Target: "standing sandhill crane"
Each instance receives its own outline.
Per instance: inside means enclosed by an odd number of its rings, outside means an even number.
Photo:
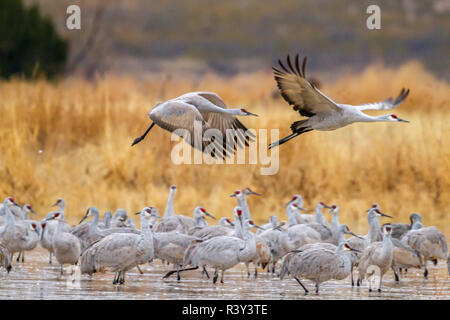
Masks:
[[[148,218],[156,208],[152,207],[146,207],[140,212],[141,234],[125,233],[114,233],[91,245],[81,256],[80,261],[81,272],[86,273],[90,275],[98,271],[102,268],[110,268],[116,273],[112,284],[123,284],[125,281],[125,273],[129,270],[140,265],[148,262],[153,259],[154,255],[153,235],[149,225]]]
[[[360,251],[360,252],[352,252],[352,272],[351,276],[352,280],[352,286],[354,285],[353,276],[353,267],[359,266],[359,261],[361,257],[361,254],[371,243],[383,240],[383,235],[380,229],[379,222],[379,217],[382,216],[392,218],[388,215],[383,213],[375,207],[371,207],[367,215],[367,219],[369,226],[369,230],[368,234],[363,237],[356,237],[354,236],[348,239],[350,246]]]
[[[399,239],[391,238],[394,245],[393,257],[392,264],[392,270],[394,271],[395,281],[400,281],[399,275],[399,271],[403,269],[407,270],[410,268],[422,268],[423,266],[422,260],[418,252],[417,252],[408,245],[403,243]]]
[[[269,219],[269,222],[261,226],[262,229],[258,229],[256,233],[257,234],[259,235],[267,230],[275,228],[279,226],[278,217],[275,215],[271,215]]]
[[[171,215],[165,218],[161,219],[156,227],[156,232],[168,232],[176,230],[187,234],[190,230],[198,225],[203,226],[207,225],[203,217],[206,216],[217,219],[209,213],[201,206],[198,206],[194,209],[193,218],[183,215]]]
[[[10,209],[12,207],[17,206],[17,205],[12,197],[9,197],[4,200],[3,209],[5,213],[5,222],[3,226],[0,230],[0,235],[1,243],[7,248],[11,255],[10,259],[12,260],[14,254],[23,250],[27,246],[28,238],[28,232],[26,226],[16,222],[13,214]]]
[[[128,217],[127,215],[127,211],[125,209],[119,208],[121,209],[117,209],[113,215],[111,222],[111,227],[116,228],[118,228],[127,227],[125,223]]]
[[[279,241],[281,250],[280,255],[282,256],[293,250],[297,249],[305,244],[309,243],[320,242],[321,240],[321,235],[315,230],[304,224],[298,224],[288,228],[287,231],[282,231],[279,235]]]
[[[437,265],[437,259],[448,260],[448,251],[447,242],[444,235],[434,226],[426,227],[422,227],[420,222],[416,221],[413,225],[412,229],[405,234],[400,241],[408,245],[418,253],[423,260],[424,272],[424,277],[427,278],[428,274],[427,261],[432,261]]]
[[[7,273],[9,273],[12,267],[11,264],[11,254],[7,248],[6,246],[1,243],[0,244],[0,265],[4,267],[6,269]]]
[[[310,214],[302,214],[299,212],[295,212],[294,217],[295,218],[292,222],[293,224],[306,223],[311,223],[315,222],[315,216],[314,216]],[[302,197],[298,194],[295,194],[289,202],[285,204],[285,207],[289,208],[288,207],[293,204],[296,204],[299,209],[300,210],[306,212],[310,210],[303,208],[303,206],[304,202]]]
[[[39,241],[40,228],[40,224],[38,221],[29,219],[29,213],[37,214],[32,208],[30,204],[25,204],[22,208],[22,216],[20,219],[16,219],[16,223],[23,225],[26,229],[29,236],[29,240],[28,244],[25,244],[26,249],[20,251],[17,257],[17,262],[19,262],[21,257],[22,263],[25,261],[24,255],[25,255],[24,251],[29,251],[35,248],[35,247]],[[30,229],[30,225],[32,226]]]
[[[106,229],[101,229],[98,227],[99,219],[100,214],[97,208],[93,207],[89,207],[85,215],[81,220],[79,225],[76,226],[71,229],[70,233],[78,237],[80,241],[81,245],[82,252],[94,242],[98,241],[107,236],[114,233],[129,233],[140,234],[139,230],[134,228],[124,227],[114,227]],[[88,216],[92,216],[95,218],[89,222],[83,222]]]
[[[308,223],[302,220],[299,221],[299,222],[315,230],[320,234],[322,242],[323,241],[328,241],[332,239],[333,235],[332,230],[325,225],[317,222]],[[295,203],[290,205],[290,207],[292,207],[294,212],[299,211],[298,207]],[[300,215],[300,219],[302,219],[301,217]]]
[[[247,262],[254,261],[255,257],[257,256],[256,245],[253,233],[248,228],[255,227],[260,228],[252,220],[246,219],[243,225],[243,239],[235,237],[225,236],[215,237],[205,241],[200,240],[194,241],[190,244],[185,253],[183,265],[203,266],[201,267],[209,266],[215,269],[213,283],[216,283],[218,276],[218,271],[221,270],[221,283],[223,283],[223,278],[225,270],[231,268],[241,262]]]
[[[379,277],[379,281],[378,292],[381,292],[382,279],[385,273],[388,271],[392,264],[394,247],[392,242],[391,233],[392,230],[390,226],[386,225],[384,228],[385,233],[384,240],[371,243],[363,252],[359,261],[359,273],[358,286],[364,278],[368,275],[370,276],[376,273],[378,268],[379,273],[376,275]],[[369,291],[372,291],[372,284],[369,280]]]
[[[224,217],[219,220],[219,225],[215,226],[207,226],[200,228],[195,228],[190,230],[189,235],[192,235],[198,238],[202,238],[207,239],[218,236],[232,235],[234,231],[234,229],[229,227],[230,226],[234,227],[234,223],[232,222],[227,218]]]
[[[336,233],[340,225],[339,219],[338,217],[339,211],[339,207],[335,204],[333,204],[330,208],[330,209],[329,213],[332,214],[331,223],[331,229],[333,233]]]
[[[220,156],[224,158],[230,153],[234,152],[237,146],[242,148],[242,144],[248,145],[248,141],[253,141],[254,136],[235,116],[258,116],[243,108],[229,109],[218,95],[212,92],[191,92],[158,104],[147,114],[153,122],[143,135],[135,139],[132,146],[143,140],[155,124],[168,131],[176,134],[182,137],[193,147],[208,154],[211,152],[210,142],[202,139],[206,130],[211,129],[217,129],[222,135],[223,141],[212,141],[219,154],[213,153],[212,156]],[[189,132],[189,137],[183,136],[184,132],[176,129],[183,129]],[[230,135],[230,130],[233,130],[234,140],[227,139]]]
[[[287,273],[294,277],[296,281],[300,284],[307,294],[308,291],[298,278],[302,277],[310,280],[316,283],[316,294],[319,294],[319,285],[324,282],[333,279],[340,280],[344,279],[350,274],[351,266],[350,256],[344,252],[344,248],[351,250],[357,250],[350,247],[348,243],[342,242],[336,247],[330,244],[316,248],[312,247],[308,248],[302,247],[286,255],[282,263],[280,271],[280,279],[282,280]]]
[[[240,217],[239,221],[243,224],[247,220],[251,220],[251,215],[249,207],[247,201],[247,195],[253,195],[262,196],[262,195],[253,191],[249,188],[247,188],[242,191],[238,190],[233,193],[230,197],[236,197],[238,203],[238,207],[242,210],[243,214],[238,216]],[[255,279],[257,276],[257,267],[259,263],[262,267],[264,269],[267,264],[270,260],[270,250],[265,240],[261,238],[256,234],[254,237],[256,242],[257,254],[255,261],[250,261],[255,264],[255,273],[254,271]],[[246,263],[247,273],[250,277],[249,263]],[[238,236],[242,238],[239,234]]]
[[[104,213],[103,223],[99,223],[99,227],[105,229],[107,229],[111,227],[112,214],[111,211],[108,211]]]
[[[402,223],[398,223],[390,224],[392,228],[392,238],[401,239],[411,228],[416,221],[419,222],[423,221],[422,220],[422,216],[418,213],[412,213],[409,218],[410,220],[410,224]],[[385,225],[381,226],[384,227],[384,226]]]
[[[308,81],[305,77],[306,56],[303,60],[302,69],[299,68],[299,55],[297,54],[295,60],[295,68],[293,67],[289,55],[287,58],[287,63],[290,70],[287,69],[279,59],[278,63],[283,71],[273,67],[276,82],[283,98],[302,116],[308,117],[308,119],[293,122],[290,127],[293,133],[270,145],[270,148],[280,145],[294,138],[303,133],[314,130],[327,131],[335,130],[356,122],[409,122],[409,121],[401,119],[394,114],[390,114],[379,116],[370,116],[362,112],[364,110],[383,110],[395,108],[403,102],[409,94],[409,90],[402,89],[400,93],[396,99],[389,98],[382,102],[370,103],[356,106],[352,105],[336,103],[329,98]]]
[[[243,212],[242,221],[244,221],[248,219],[251,219],[251,216],[249,208],[247,201],[247,196],[250,195],[262,196],[262,195],[253,191],[249,188],[247,188],[242,191],[240,190],[236,190],[232,195],[231,193],[230,197],[235,197],[237,201],[238,206],[242,209]]]
[[[60,265],[60,275],[63,275],[63,264],[69,264],[74,265],[78,262],[81,252],[81,245],[79,239],[75,236],[68,232],[64,232],[65,224],[65,219],[64,212],[59,210],[52,214],[47,220],[56,220],[58,223],[52,239],[52,244],[55,256],[57,260]]]
[[[52,264],[52,256],[54,253],[54,249],[52,244],[53,238],[54,233],[59,223],[63,224],[62,228],[63,232],[70,232],[71,228],[70,225],[61,221],[60,222],[55,220],[49,219],[53,216],[54,212],[49,212],[46,217],[40,222],[41,226],[40,245],[49,252],[49,264]]]

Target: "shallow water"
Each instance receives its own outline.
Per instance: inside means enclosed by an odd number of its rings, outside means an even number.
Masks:
[[[18,263],[14,260],[13,268],[8,275],[4,269],[0,272],[0,299],[252,299],[413,299],[450,299],[450,280],[447,269],[447,264],[442,261],[436,266],[429,266],[429,275],[428,280],[424,280],[421,270],[415,269],[409,270],[408,276],[398,283],[394,282],[393,274],[390,270],[383,280],[383,292],[368,292],[367,281],[361,288],[351,287],[350,278],[339,281],[331,281],[323,283],[320,288],[320,294],[310,293],[306,295],[296,281],[288,278],[280,281],[278,277],[269,275],[265,272],[260,272],[257,280],[247,277],[244,266],[239,266],[229,270],[225,273],[224,284],[213,285],[211,280],[202,279],[198,270],[185,272],[182,276],[182,280],[178,282],[175,275],[168,279],[161,278],[172,267],[156,262],[150,264],[142,265],[143,275],[139,274],[136,268],[126,274],[126,282],[123,286],[112,285],[113,273],[109,272],[93,274],[92,278],[86,275],[81,275],[81,281],[73,283],[67,281],[68,276],[59,277],[59,265],[48,265],[48,252],[40,248],[31,252],[27,252],[25,264]],[[304,279],[303,284],[313,293],[314,287],[312,282]],[[65,267],[65,273],[69,273],[69,267]]]

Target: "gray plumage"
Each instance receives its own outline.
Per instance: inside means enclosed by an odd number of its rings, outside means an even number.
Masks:
[[[146,207],[140,212],[141,234],[125,233],[115,233],[105,237],[87,248],[81,257],[80,261],[81,273],[93,274],[103,268],[110,268],[116,273],[112,284],[123,284],[125,281],[125,273],[129,270],[135,267],[148,262],[154,257],[154,251],[153,238],[147,218],[151,216],[152,211],[157,209],[153,207]]]

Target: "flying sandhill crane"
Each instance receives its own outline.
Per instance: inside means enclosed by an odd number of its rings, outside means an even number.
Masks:
[[[132,146],[142,141],[155,124],[168,131],[176,134],[182,137],[193,147],[208,154],[212,151],[208,146],[212,143],[220,153],[211,155],[225,157],[230,153],[234,152],[237,146],[243,148],[242,144],[248,145],[248,141],[253,141],[254,136],[235,116],[258,116],[243,108],[229,109],[223,101],[216,93],[210,92],[190,92],[173,99],[157,104],[148,114],[150,118],[153,122],[143,135],[135,139]],[[202,141],[205,131],[212,128],[219,130],[222,135],[223,141]],[[183,129],[188,131],[191,136],[185,137],[178,129]],[[232,140],[228,139],[230,132],[226,129],[231,129],[235,135]],[[197,132],[196,125],[198,122],[201,132]]]
[[[374,274],[379,277],[379,281],[378,292],[381,292],[381,287],[383,275],[388,271],[392,264],[394,247],[392,242],[391,233],[392,229],[387,224],[384,228],[385,233],[384,240],[371,243],[363,252],[360,259],[359,264],[359,275],[358,284],[368,275],[370,276]],[[373,282],[369,281],[369,291],[372,291],[372,283]]]
[[[333,101],[324,94],[305,78],[306,56],[304,59],[300,70],[299,61],[299,55],[297,54],[293,65],[289,56],[287,56],[287,67],[278,59],[281,70],[273,67],[275,79],[282,96],[301,116],[309,117],[307,119],[293,122],[291,126],[292,133],[284,138],[270,145],[270,148],[280,145],[301,134],[312,130],[329,131],[343,127],[356,122],[409,122],[400,118],[393,114],[389,114],[380,116],[370,116],[362,112],[364,110],[383,110],[395,108],[408,96],[409,90],[402,89],[400,93],[396,99],[389,98],[382,102],[370,103],[356,106],[345,104],[340,104]]]
[[[302,286],[306,294],[308,291],[298,278],[302,277],[310,280],[316,283],[316,294],[319,294],[319,285],[323,282],[333,279],[340,280],[344,279],[350,274],[351,266],[350,256],[344,252],[344,249],[355,250],[349,246],[347,242],[342,242],[337,247],[331,244],[307,247],[308,245],[300,248],[287,254],[282,263],[280,271],[280,280],[288,273]]]

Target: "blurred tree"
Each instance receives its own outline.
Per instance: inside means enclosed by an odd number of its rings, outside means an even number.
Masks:
[[[28,78],[37,75],[44,75],[48,77],[52,77],[63,71],[67,56],[68,47],[67,42],[58,35],[50,18],[42,16],[37,5],[33,5],[26,9],[21,0],[0,0],[0,77],[8,78],[12,75],[23,75]]]

